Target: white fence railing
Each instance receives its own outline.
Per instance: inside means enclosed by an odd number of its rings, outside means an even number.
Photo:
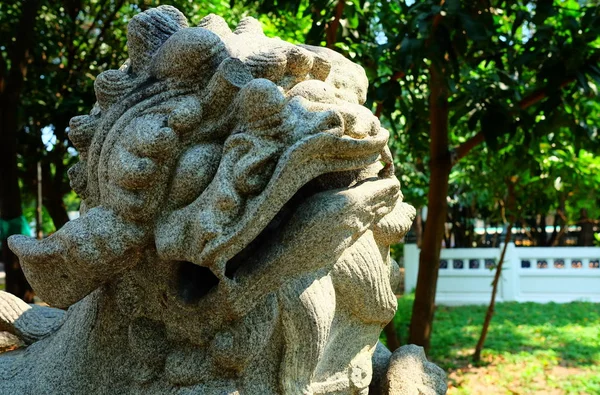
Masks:
[[[497,297],[497,301],[542,302],[555,302],[562,303],[580,300],[595,302],[600,302],[600,247],[517,247],[511,242],[507,250]],[[472,248],[442,249],[439,274],[436,293],[436,303],[449,305],[466,304],[488,304],[492,288],[491,284],[495,273],[493,269],[498,261],[501,252],[501,248]],[[418,272],[419,250],[415,244],[406,244],[404,248],[405,276],[405,290],[410,293],[416,286]]]

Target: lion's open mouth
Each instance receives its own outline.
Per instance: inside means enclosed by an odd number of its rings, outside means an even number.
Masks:
[[[369,228],[381,238],[396,242],[407,232],[415,214],[411,207],[402,203],[397,179],[388,177],[380,177],[377,170],[382,168],[378,163],[359,170],[323,174],[308,182],[295,193],[251,241],[237,252],[225,263],[224,278],[219,278],[206,267],[187,263],[181,267],[177,292],[185,302],[194,304],[225,280],[227,287],[255,288],[260,293],[255,284],[263,278],[281,278],[264,274],[272,270],[298,272],[314,270],[323,264],[322,259],[315,259],[318,264],[298,255],[293,267],[282,267],[280,261],[282,253],[292,254],[291,245],[301,241],[305,248],[319,250],[324,247],[332,252],[356,239]],[[316,229],[328,229],[328,238],[313,236]],[[335,262],[334,253],[329,260],[329,265]],[[262,292],[266,292],[272,287],[266,286]],[[286,235],[294,235],[294,241]],[[374,223],[373,227],[363,225]]]

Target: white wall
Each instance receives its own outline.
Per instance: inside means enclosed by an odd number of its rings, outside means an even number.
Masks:
[[[497,301],[568,302],[578,300],[600,302],[600,247],[517,247],[511,242],[507,250],[497,297]],[[441,260],[447,268],[440,268],[436,294],[436,303],[449,305],[466,304],[489,304],[495,270],[490,270],[489,266],[497,263],[502,248],[461,248],[459,249],[442,249]],[[405,275],[405,290],[410,293],[416,286],[418,270],[418,260],[419,250],[415,244],[407,244],[404,249]]]

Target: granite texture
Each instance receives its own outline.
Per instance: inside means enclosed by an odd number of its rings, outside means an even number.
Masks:
[[[368,82],[363,69],[328,49],[296,45],[265,36],[255,18],[243,18],[233,32],[222,18],[210,14],[196,27],[189,27],[185,17],[173,7],[163,6],[140,13],[128,23],[129,60],[118,70],[103,71],[95,81],[97,103],[89,114],[72,118],[68,135],[80,154],[80,162],[68,171],[72,187],[82,198],[81,216],[42,241],[14,235],[9,241],[37,295],[53,307],[31,307],[3,293],[0,299],[0,327],[30,345],[0,356],[0,394],[366,394],[374,373],[371,357],[377,349],[375,375],[393,387],[405,367],[383,379],[389,354],[376,343],[381,329],[393,316],[397,305],[391,284],[397,280],[395,263],[389,258],[389,245],[399,240],[410,227],[415,210],[403,202],[387,145],[388,133],[364,106]]]
[[[383,385],[384,393],[396,395],[441,395],[446,394],[447,388],[445,372],[440,368],[427,360],[425,353],[422,347],[414,345],[406,345],[399,348],[392,354],[389,365]]]

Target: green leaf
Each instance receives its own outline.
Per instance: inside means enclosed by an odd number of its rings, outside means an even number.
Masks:
[[[447,0],[445,4],[446,4],[448,15],[452,16],[458,14],[461,9],[461,0]]]
[[[587,72],[591,78],[595,81],[596,85],[600,87],[600,68],[594,65],[589,65],[586,69]]]
[[[476,131],[477,125],[481,117],[481,113],[480,111],[476,111],[469,119],[467,123],[468,129],[473,132]]]
[[[398,55],[400,70],[408,71],[413,63],[418,62],[420,63],[422,57],[418,55],[422,47],[423,41],[422,39],[405,37],[402,41]]]
[[[553,0],[538,0],[535,7],[535,13],[532,22],[537,25],[543,24],[548,17],[553,16],[555,12],[553,4]]]
[[[529,13],[523,10],[518,10],[516,14],[515,20],[512,25],[511,30],[511,36],[514,37],[517,30],[529,16]]]
[[[486,29],[485,25],[482,23],[480,18],[475,18],[465,13],[461,12],[458,14],[462,25],[467,34],[472,40],[476,41],[480,41],[487,40],[489,36],[489,33]]]
[[[459,123],[462,118],[472,110],[472,108],[466,104],[471,100],[467,97],[463,97],[463,98],[452,102],[450,105],[451,111],[450,124],[455,125]],[[474,129],[469,128],[472,130]]]
[[[501,136],[511,133],[515,129],[512,125],[512,118],[508,112],[502,107],[498,105],[490,105],[481,118],[481,129],[484,135],[487,145],[493,150],[497,149],[499,140]]]
[[[576,77],[578,84],[584,91],[586,95],[590,95],[591,91],[590,87],[586,78],[585,74],[581,72],[577,72],[579,73],[576,73]]]

